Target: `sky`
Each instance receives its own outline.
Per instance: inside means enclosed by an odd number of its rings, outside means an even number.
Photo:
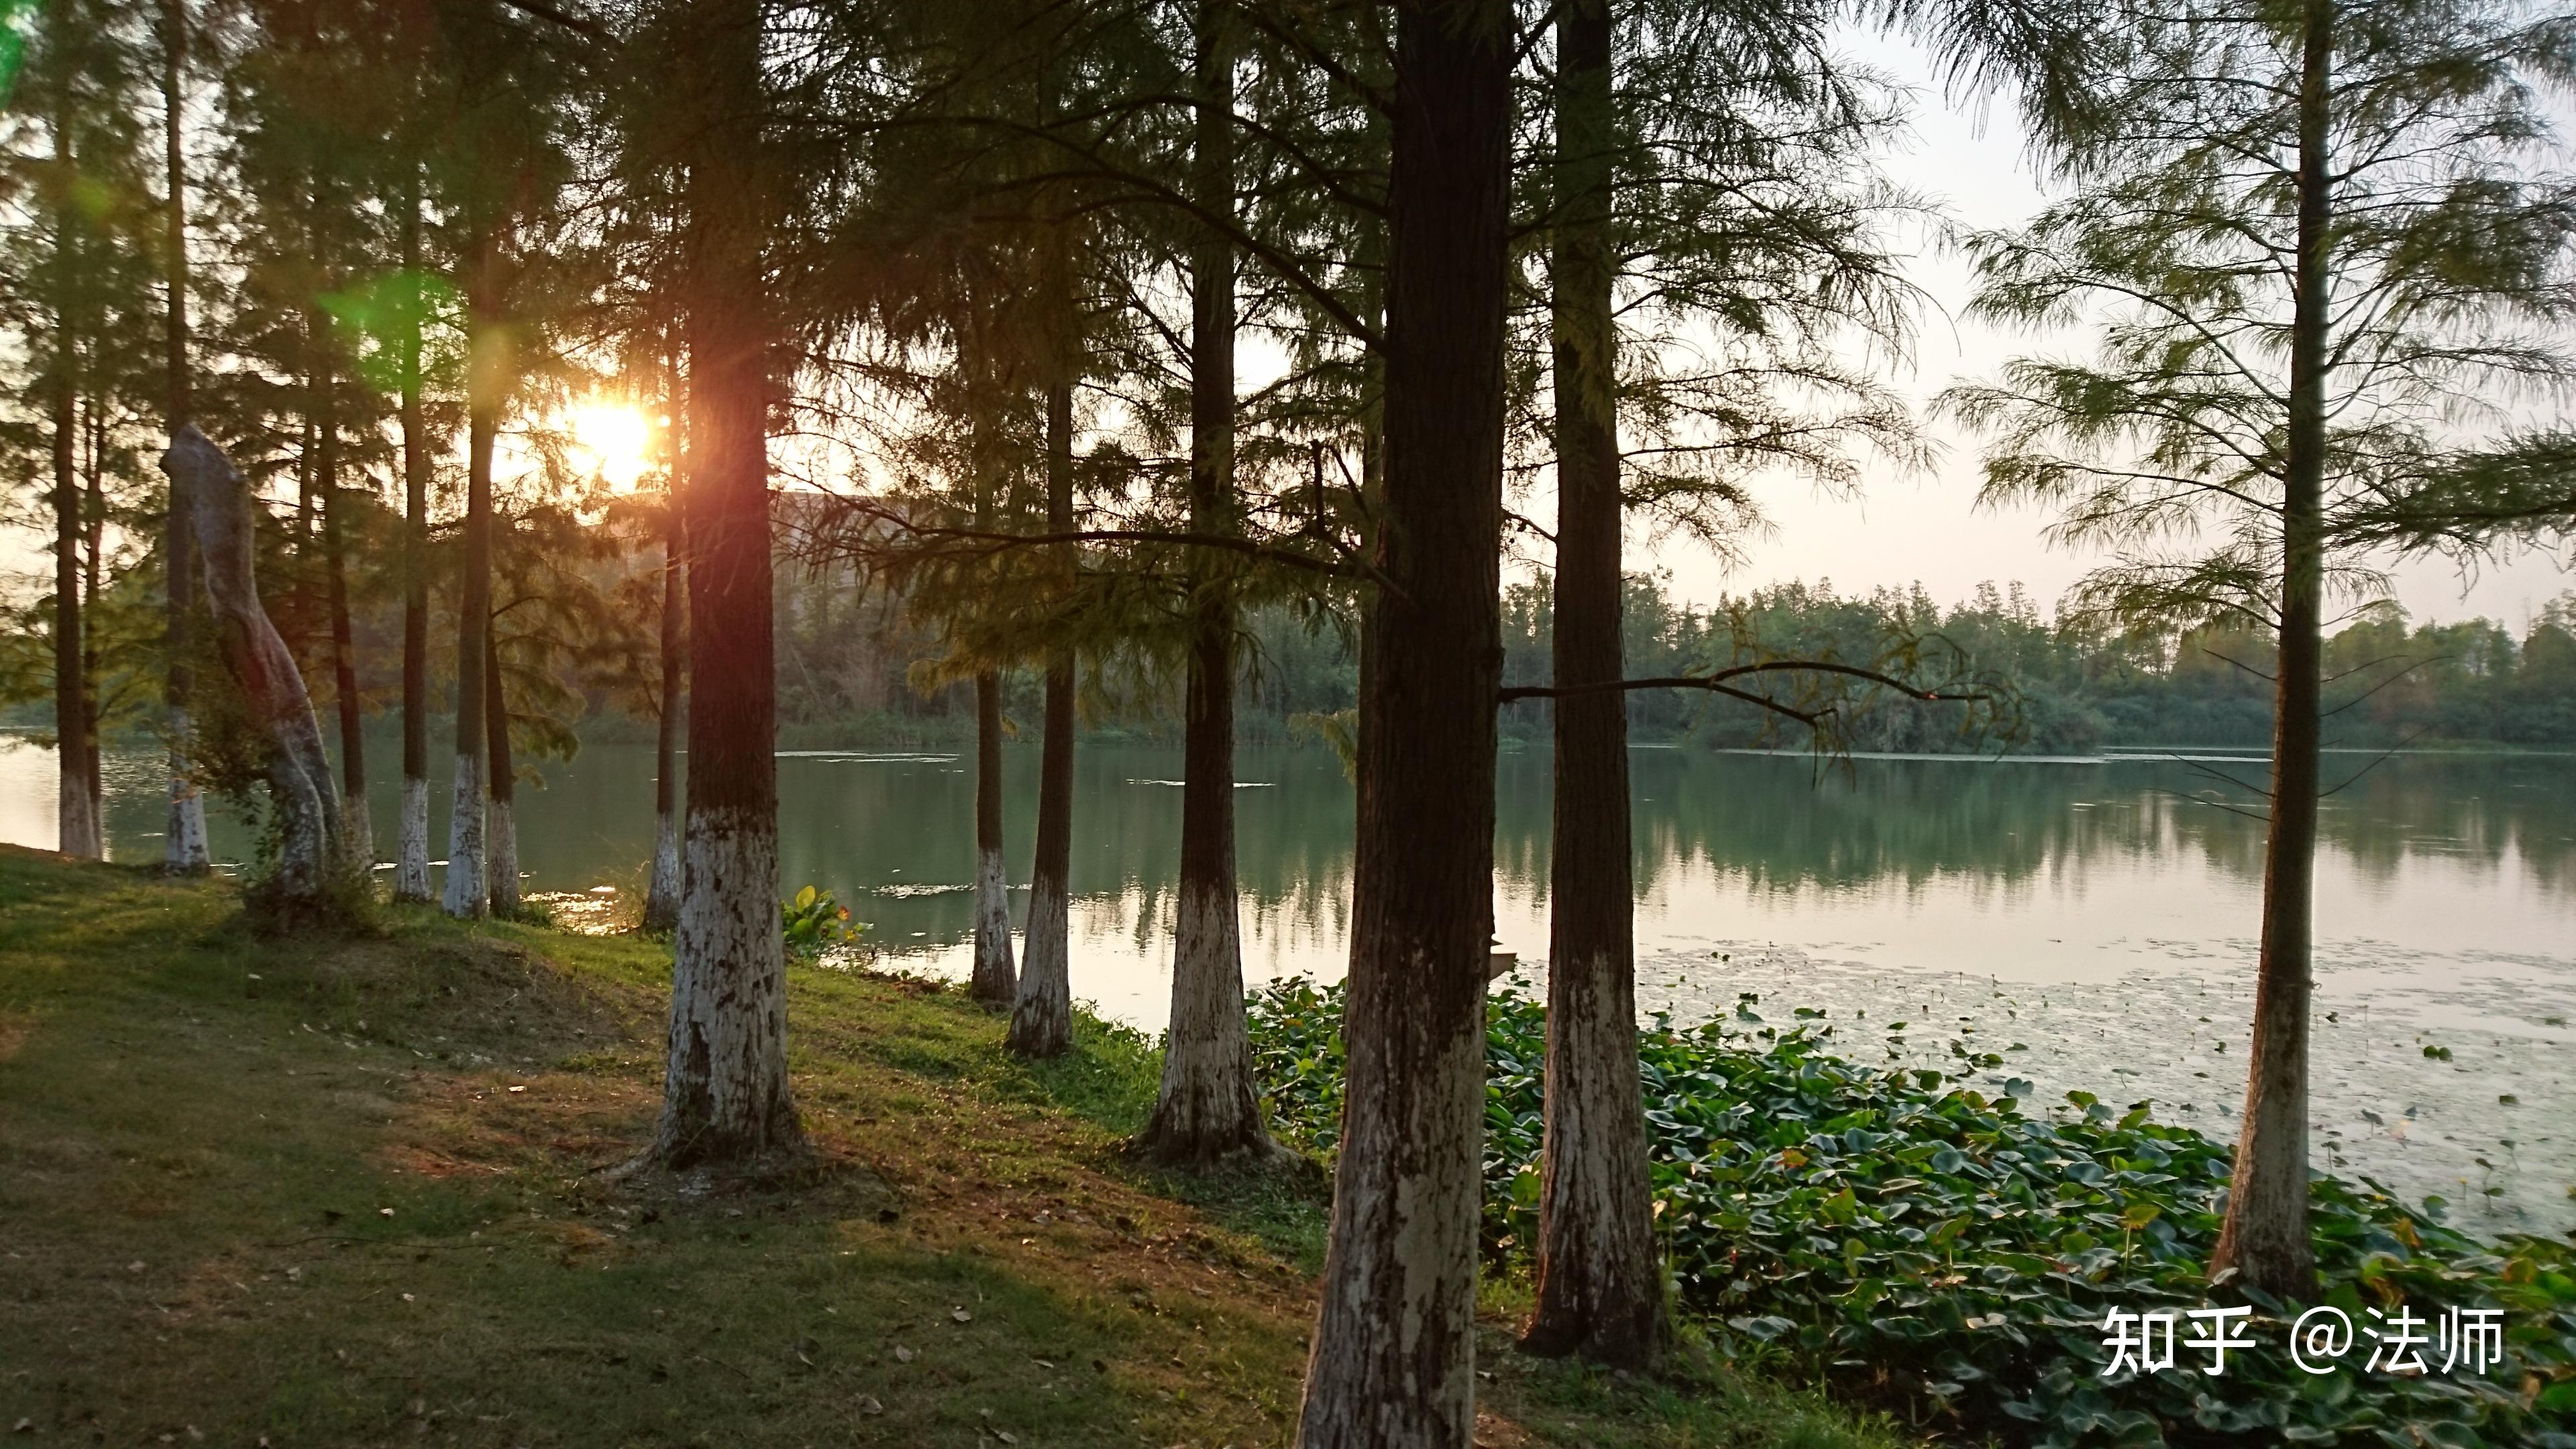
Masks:
[[[1782,481],[1759,491],[1771,529],[1745,542],[1733,568],[1696,543],[1641,535],[1631,540],[1631,566],[1662,570],[1681,599],[1706,606],[1723,594],[1788,581],[1829,581],[1845,593],[1919,582],[1944,605],[1964,599],[1982,582],[2024,583],[2045,609],[2098,559],[2049,547],[2041,536],[2048,518],[2026,507],[1994,512],[1977,508],[1977,442],[1950,426],[1932,424],[1939,460],[1923,472],[1874,465],[1856,498],[1827,497],[1803,482]],[[1974,227],[2009,227],[2034,213],[2044,198],[2021,152],[2018,120],[2007,100],[1962,108],[1943,97],[1924,58],[1908,43],[1855,32],[1846,38],[1846,51],[1916,91],[1912,134],[1884,164],[1892,181],[1935,202],[1955,222]],[[1965,265],[1942,252],[1928,232],[1905,238],[1908,276],[1930,297],[1909,369],[1894,382],[1917,409],[1955,379],[1991,377],[2007,359],[2022,352],[2075,352],[2084,344],[2080,333],[2027,337],[1957,320],[1969,294]],[[2419,621],[2478,615],[2500,619],[2517,634],[2549,599],[2576,587],[2568,550],[2502,560],[2469,577],[2444,561],[2403,564],[2391,570],[2396,599]],[[45,537],[30,530],[0,529],[0,571],[25,579],[45,567]],[[593,422],[613,432],[640,429],[644,421],[611,407]],[[1542,521],[1554,512],[1544,493],[1521,504]]]
[[[1980,582],[2024,582],[2045,609],[2097,559],[2048,547],[2041,534],[2049,518],[2035,510],[1980,511],[1976,506],[1978,450],[1975,438],[1936,423],[1929,431],[1942,452],[1928,474],[1878,467],[1856,500],[1830,499],[1795,481],[1772,487],[1759,499],[1773,527],[1767,536],[1748,541],[1742,566],[1730,570],[1698,545],[1632,538],[1632,552],[1669,573],[1674,592],[1695,603],[1773,583],[1827,579],[1844,592],[1919,582],[1944,605],[1964,599]],[[2008,101],[1994,101],[1983,115],[1945,102],[1924,58],[1908,44],[1855,34],[1845,49],[1918,91],[1911,143],[1885,163],[1891,180],[1938,201],[1954,221],[1973,227],[2012,226],[2035,212],[2046,199],[2022,153],[2018,121]],[[1955,320],[1970,296],[1965,266],[1921,238],[1911,238],[1917,250],[1906,272],[1931,298],[1915,348],[1914,369],[1898,385],[1917,408],[1953,380],[1991,378],[2009,357],[2038,351],[2080,356],[2082,336],[2033,337]],[[2395,566],[2391,581],[2397,599],[2417,621],[2478,615],[2500,619],[2517,634],[2548,600],[2576,586],[2564,551],[2557,556],[2527,554],[2467,577],[2446,561]]]

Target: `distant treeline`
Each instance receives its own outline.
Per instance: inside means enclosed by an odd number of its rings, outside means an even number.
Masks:
[[[1683,675],[1765,654],[1873,665],[1911,645],[1915,676],[1936,683],[1955,669],[2008,683],[2017,701],[2003,734],[1976,729],[1967,710],[1861,689],[1839,709],[1844,742],[1864,751],[2079,753],[2110,747],[2265,747],[2270,733],[2270,645],[2258,636],[2221,630],[2116,633],[2045,615],[2024,589],[1981,586],[1968,601],[1943,609],[1920,586],[1846,594],[1824,585],[1783,584],[1698,607],[1675,600],[1660,579],[1639,575],[1628,580],[1625,646],[1630,677]],[[2550,602],[2520,635],[2495,620],[2416,625],[2392,604],[2366,608],[2329,637],[2329,744],[2358,747],[2465,744],[2576,748],[2576,591]],[[862,590],[847,572],[781,564],[777,626],[780,738],[786,748],[953,743],[972,736],[971,688],[935,682],[938,634],[881,591]],[[1316,739],[1317,724],[1354,706],[1357,668],[1339,621],[1271,608],[1251,610],[1238,733],[1251,744]],[[1652,690],[1631,695],[1632,739],[1734,748],[1804,745],[1805,730],[1750,706],[1697,691]],[[1179,697],[1175,673],[1147,657],[1094,661],[1084,674],[1087,728],[1096,736],[1178,740]],[[1544,583],[1509,585],[1502,614],[1508,683],[1547,681],[1552,611]],[[586,742],[650,742],[654,726],[621,711],[620,692],[594,681],[566,679],[590,704],[574,731]],[[1034,739],[1040,680],[1025,669],[1006,676],[1006,716]],[[1500,725],[1508,737],[1544,738],[1547,706],[1521,702],[1505,707]],[[32,700],[0,723],[42,728],[51,712]]]
[[[1920,587],[1842,594],[1827,584],[1774,586],[1698,608],[1676,600],[1659,578],[1631,577],[1624,616],[1630,677],[1689,674],[1764,654],[1896,667],[1911,647],[1911,676],[1934,682],[1957,670],[2006,681],[2017,697],[2008,739],[1962,727],[1969,711],[1861,690],[1839,712],[1851,749],[1926,752],[2010,748],[2021,752],[2071,753],[2123,746],[2266,746],[2270,727],[2270,646],[2258,636],[2221,630],[2113,632],[2046,615],[2022,587],[1981,586],[1968,601],[1943,609]],[[2482,743],[2537,747],[2576,746],[2576,592],[2550,602],[2520,635],[2494,620],[2415,625],[2393,604],[2369,606],[2329,637],[2329,742],[2355,746]],[[935,636],[888,599],[861,597],[845,579],[793,569],[780,581],[779,641],[782,736],[792,744],[822,746],[950,740],[971,732],[971,695],[960,685],[922,693],[913,686],[937,651]],[[1249,742],[1285,742],[1311,733],[1311,721],[1352,707],[1357,665],[1335,620],[1300,618],[1276,608],[1249,612],[1242,624],[1251,641],[1238,727]],[[1748,705],[1694,691],[1638,691],[1629,708],[1634,739],[1738,747],[1805,743],[1805,730]],[[1177,737],[1178,689],[1168,672],[1141,658],[1097,663],[1085,673],[1088,722],[1092,730],[1141,738]],[[1547,681],[1552,608],[1542,582],[1507,587],[1502,623],[1507,682]],[[1507,736],[1545,736],[1547,706],[1520,702],[1502,712]],[[1033,726],[1038,680],[1025,670],[1008,683],[1009,716]]]

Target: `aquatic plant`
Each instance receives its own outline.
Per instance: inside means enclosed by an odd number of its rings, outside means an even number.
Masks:
[[[2153,1443],[2483,1445],[2576,1449],[2576,1245],[2527,1235],[2483,1242],[2443,1223],[2441,1199],[2410,1207],[2368,1180],[2317,1179],[2311,1210],[2326,1305],[2364,1326],[2404,1306],[2431,1327],[2449,1309],[2503,1311],[2503,1361],[2483,1373],[2437,1371],[2410,1378],[2364,1369],[2362,1350],[2320,1375],[2292,1362],[2289,1330],[2303,1307],[2204,1281],[2230,1168],[2230,1146],[2083,1092],[2036,1111],[2024,1080],[1991,1097],[1940,1071],[1861,1066],[1814,1013],[1775,1029],[1746,1000],[1732,1017],[1685,1028],[1662,1016],[1640,1034],[1657,1221],[1678,1307],[1730,1351],[1785,1356],[1826,1380],[1940,1413],[1958,1427],[2053,1449]],[[1499,991],[1489,1002],[1483,1243],[1498,1267],[1524,1263],[1536,1236],[1544,1023],[1541,1003]],[[1254,1049],[1274,1128],[1284,1141],[1330,1154],[1341,1118],[1341,989],[1292,978],[1257,993],[1251,1014]],[[2106,1376],[2105,1317],[2113,1311],[2183,1313],[2222,1304],[2254,1310],[2218,1376],[2184,1335],[2176,1370]]]
[[[870,923],[853,921],[849,910],[839,904],[831,892],[808,884],[781,905],[782,927],[786,951],[791,955],[813,956],[830,947],[855,943]]]

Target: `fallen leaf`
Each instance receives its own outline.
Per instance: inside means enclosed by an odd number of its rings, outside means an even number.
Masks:
[[[962,1306],[952,1307],[951,1318],[958,1323],[972,1322],[973,1314]]]
[[[35,1430],[34,1420],[30,1417],[20,1417],[12,1427],[12,1433],[27,1433],[32,1434]]]
[[[407,1303],[415,1301],[413,1293],[404,1293],[400,1295],[402,1300]]]
[[[911,1363],[916,1356],[915,1352],[909,1348],[898,1344],[894,1350],[895,1359],[900,1363]]]
[[[881,1415],[885,1409],[882,1404],[875,1396],[861,1395],[857,1402],[858,1409],[864,1415],[872,1416]]]
[[[389,1218],[395,1215],[395,1208],[388,1206],[379,1208],[380,1216]]]

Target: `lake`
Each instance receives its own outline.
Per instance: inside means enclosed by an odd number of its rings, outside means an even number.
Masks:
[[[1784,1028],[1806,1007],[1856,1056],[1953,1064],[1953,1048],[2003,1056],[1984,1089],[2027,1078],[2045,1103],[2076,1087],[2232,1137],[2250,1016],[2263,826],[2245,814],[2262,762],[2213,758],[1863,759],[1823,770],[1800,758],[1641,748],[1633,754],[1641,1004],[1692,1021],[1745,1007]],[[2324,802],[2318,881],[2317,1160],[2417,1196],[2441,1194],[2454,1219],[2474,1228],[2576,1229],[2576,822],[2576,763],[2560,756],[2330,755],[2328,783],[2359,776]],[[810,882],[838,892],[893,964],[961,976],[972,913],[971,759],[954,752],[815,751],[780,756],[783,889]],[[1165,1016],[1180,799],[1177,749],[1101,744],[1080,751],[1073,867],[1075,991],[1111,1017],[1156,1030]],[[1244,750],[1237,801],[1247,976],[1338,976],[1344,967],[1354,801],[1335,757],[1312,750]],[[520,792],[521,856],[532,892],[639,891],[652,828],[650,748],[601,746],[545,768],[547,786]],[[1549,840],[1547,755],[1543,746],[1505,752],[1498,778],[1496,929],[1542,990]],[[0,736],[0,841],[51,847],[54,782],[51,752]],[[109,761],[111,854],[157,859],[162,811],[155,758],[121,753]],[[1008,751],[1010,859],[1024,880],[1033,834],[1036,749]],[[370,792],[382,844],[392,841],[391,781]],[[237,860],[246,846],[238,825],[216,822],[218,857]]]

